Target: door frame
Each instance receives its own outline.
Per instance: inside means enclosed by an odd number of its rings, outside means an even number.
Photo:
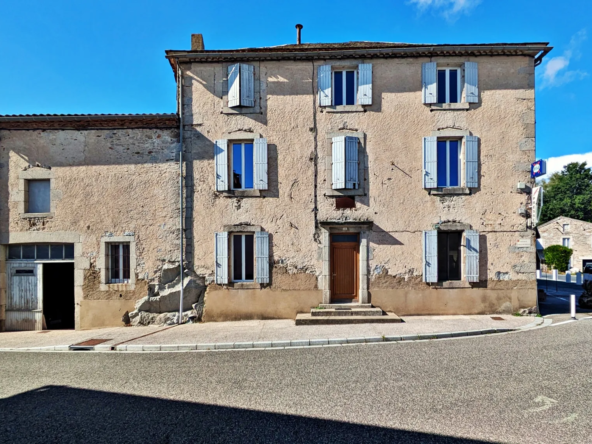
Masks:
[[[334,287],[335,283],[334,260],[334,246],[333,237],[336,235],[349,235],[347,236],[355,235],[358,241],[354,242],[344,242],[344,244],[352,245],[355,244],[354,269],[355,283],[354,281],[355,297],[351,298],[351,302],[359,302],[360,296],[359,274],[360,262],[360,237],[359,233],[345,232],[332,232],[330,235],[330,274],[331,280],[330,284],[331,298],[331,302],[341,301],[342,299],[336,299],[334,295],[335,292]],[[349,297],[344,299],[350,301]]]

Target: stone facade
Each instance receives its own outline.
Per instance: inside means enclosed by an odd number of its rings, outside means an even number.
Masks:
[[[581,272],[587,263],[592,263],[592,223],[561,216],[537,227],[540,235],[539,241],[544,249],[552,245],[563,245],[567,244],[573,251],[571,262],[571,271],[576,272]]]

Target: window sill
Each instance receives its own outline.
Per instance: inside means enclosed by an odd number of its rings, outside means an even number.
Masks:
[[[21,219],[44,218],[52,218],[54,217],[54,213],[21,213],[20,216]]]
[[[100,291],[131,291],[135,290],[135,283],[102,283],[100,286]]]
[[[224,106],[221,112],[223,114],[260,114],[261,112],[260,108],[258,105],[254,107],[244,107],[240,106],[231,108],[227,106]]]
[[[469,110],[470,108],[470,103],[466,103],[464,102],[462,103],[452,103],[432,104],[430,105],[430,109],[431,111],[454,110]]]
[[[261,191],[263,190],[254,189],[252,189],[247,190],[230,190],[221,192],[221,194],[225,197],[231,198],[234,197],[260,197],[261,195]]]
[[[358,188],[360,189],[327,189],[325,193],[326,198],[327,197],[337,197],[358,196],[364,196],[365,192],[363,188]]]
[[[365,112],[364,106],[360,105],[341,105],[339,106],[327,106],[321,107],[321,110],[323,110],[328,113],[335,113],[358,112]]]
[[[238,289],[259,289],[261,288],[261,284],[256,282],[232,282],[228,284],[229,288]]]
[[[461,281],[443,281],[432,285],[432,288],[441,289],[447,289],[468,288],[472,288],[471,284],[468,282],[464,280],[459,280]]]
[[[466,187],[449,187],[447,188],[437,188],[428,190],[430,195],[440,196],[443,195],[471,195],[471,189]]]

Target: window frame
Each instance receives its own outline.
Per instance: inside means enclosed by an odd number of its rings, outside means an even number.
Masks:
[[[569,237],[562,237],[562,246],[564,247],[571,248],[571,238]],[[567,246],[566,244],[567,242]]]
[[[130,284],[130,277],[126,278],[124,276],[124,271],[125,269],[123,249],[124,245],[128,245],[128,252],[127,257],[128,265],[127,269],[131,277],[131,244],[128,242],[110,242],[107,243],[109,250],[108,275],[109,274],[108,284]],[[118,266],[119,276],[116,278],[113,277],[114,269],[112,265],[112,246],[119,246],[119,268]]]
[[[564,233],[568,232],[570,228],[570,224],[568,223],[566,223],[562,225],[562,227],[563,233]]]
[[[436,67],[436,98],[440,97],[439,96],[439,92],[438,71],[445,71],[445,92],[446,102],[441,102],[437,101],[437,104],[441,104],[462,103],[462,83],[461,81],[463,69],[460,67]],[[450,102],[450,71],[453,70],[457,71],[457,102]]]
[[[332,96],[331,100],[332,106],[350,106],[357,105],[358,99],[357,100],[358,78],[358,72],[357,68],[355,69],[341,68],[339,69],[332,70],[331,75],[331,92]],[[347,80],[346,72],[354,72],[354,104],[346,104],[347,88]],[[342,105],[335,105],[335,94],[336,90],[335,85],[335,76],[338,72],[342,74]]]
[[[438,231],[437,243],[438,259],[438,282],[458,282],[463,281],[465,270],[465,254],[463,254],[463,244],[466,244],[464,231]],[[447,279],[442,279],[442,274],[440,271],[440,243],[445,235],[447,239],[446,251],[449,252],[449,237],[453,234],[459,235],[459,243],[457,263],[458,271],[458,279],[450,279],[449,275]],[[448,275],[450,268],[450,255],[448,255],[446,259],[447,263]]]
[[[437,188],[458,188],[463,186],[462,179],[463,179],[462,168],[463,142],[463,138],[458,139],[456,138],[438,138],[436,143],[445,142],[446,144],[446,185],[442,186],[437,182]],[[458,185],[454,186],[450,184],[450,141],[454,141],[458,142]],[[438,151],[436,151],[436,158],[437,164],[436,169],[439,165]],[[438,173],[438,179],[440,178]]]
[[[236,283],[256,283],[256,249],[255,232],[234,232],[229,233],[230,240],[229,245],[230,253],[229,282]],[[245,279],[246,269],[245,240],[247,235],[253,236],[253,278],[249,280]],[[238,280],[234,278],[234,262],[235,255],[234,238],[239,235],[242,239],[241,244],[241,275],[242,279]]]
[[[255,177],[255,139],[251,140],[229,140],[228,142],[230,146],[229,148],[230,154],[229,170],[230,186],[230,190],[243,191],[248,191],[255,190],[254,183]],[[249,188],[244,187],[245,177],[245,144],[249,144],[249,142],[252,146],[252,164],[253,186]],[[234,171],[233,167],[234,163],[234,144],[241,144],[241,187],[237,189],[234,185]]]

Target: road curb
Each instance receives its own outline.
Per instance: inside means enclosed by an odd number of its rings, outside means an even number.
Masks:
[[[329,347],[362,344],[393,343],[401,343],[469,337],[525,331],[545,327],[552,324],[552,319],[538,318],[531,323],[517,328],[497,328],[435,333],[424,333],[408,335],[398,335],[343,338],[313,339],[239,342],[184,344],[168,344],[160,345],[156,344],[98,345],[85,349],[85,351],[104,352],[114,351],[119,352],[166,352],[244,350],[263,350],[296,349],[312,347]],[[34,351],[55,352],[76,351],[68,345],[59,345],[57,346],[17,348],[0,348],[0,352],[14,351],[24,351],[29,352]]]

